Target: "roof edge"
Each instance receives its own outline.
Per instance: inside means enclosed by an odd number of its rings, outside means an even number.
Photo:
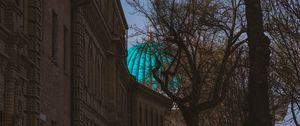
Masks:
[[[121,13],[122,18],[126,29],[130,28],[128,26],[128,25],[125,15],[122,5],[120,1],[121,0],[116,0],[120,11]]]
[[[142,90],[142,91],[148,95],[153,96],[152,98],[154,98],[159,101],[161,101],[167,105],[171,108],[173,105],[173,101],[169,98],[149,88],[148,88],[141,84],[136,81],[135,80],[135,84],[137,88]]]

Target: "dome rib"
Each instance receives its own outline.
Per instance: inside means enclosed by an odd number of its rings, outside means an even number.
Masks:
[[[147,45],[144,44],[144,46],[141,46],[140,50],[139,50],[141,54],[140,57],[138,64],[139,62],[138,67],[137,73],[138,72],[137,74],[138,78],[141,82],[142,83],[144,83],[145,77],[143,74],[143,70],[144,71],[146,70],[142,68],[143,66],[143,62],[147,62],[144,58],[146,53],[144,52],[147,51],[148,47],[147,49]]]
[[[145,48],[145,46],[141,46],[139,51],[140,51],[141,54],[140,55],[137,66],[137,70],[135,72],[137,73],[135,74],[138,80],[143,81],[143,77],[142,79],[143,76],[141,76],[140,67],[142,63],[140,62],[146,62],[144,60],[140,60],[144,57],[142,56],[146,54],[144,53],[142,53]]]
[[[166,64],[170,63],[170,58],[165,55],[163,55],[163,45],[160,43],[148,41],[148,42],[138,44],[128,49],[128,54],[127,63],[129,72],[134,76],[139,83],[144,84],[150,84],[154,90],[157,90],[158,86],[157,82],[154,78],[152,72],[153,69],[155,69],[157,62],[155,57],[156,57],[163,63],[161,64]],[[171,81],[170,79],[170,86],[168,87],[172,88],[177,84],[176,77],[174,81],[174,77]],[[161,68],[158,71],[158,76],[161,76],[160,72],[161,72],[163,68]],[[162,65],[162,67],[166,66]]]
[[[138,46],[136,47],[132,47],[133,53],[131,50],[130,54],[133,55],[130,57],[134,58],[129,60],[129,64],[127,65],[129,65],[129,69],[132,74],[134,70],[134,65],[136,61],[137,60],[135,60],[138,54],[138,50],[137,47],[140,47]]]

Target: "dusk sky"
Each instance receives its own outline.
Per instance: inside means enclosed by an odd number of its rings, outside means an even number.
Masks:
[[[132,25],[137,25],[139,27],[144,27],[146,21],[144,17],[140,14],[136,13],[136,12],[131,6],[127,4],[126,0],[121,0],[125,14],[127,21],[129,27],[134,26]],[[129,47],[135,44],[133,43],[136,43],[136,41],[141,41],[141,39],[139,39],[143,36],[140,36],[136,37],[130,37],[128,40],[128,45]],[[134,31],[133,30],[129,28],[129,37]]]

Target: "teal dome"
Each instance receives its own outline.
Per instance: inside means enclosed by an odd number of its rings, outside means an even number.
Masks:
[[[147,85],[151,85],[154,90],[157,90],[158,86],[158,85],[152,74],[152,70],[156,68],[157,63],[155,58],[157,57],[162,63],[162,66],[171,62],[170,58],[163,53],[164,46],[160,43],[158,43],[149,41],[147,42],[138,44],[128,49],[128,53],[127,62],[129,72],[133,75],[140,84]],[[176,77],[169,82],[169,88],[174,89],[176,89],[177,85]],[[161,70],[158,70],[158,76],[159,74]]]

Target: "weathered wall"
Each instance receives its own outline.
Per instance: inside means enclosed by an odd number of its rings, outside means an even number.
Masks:
[[[64,55],[67,53],[65,49],[70,48],[70,45],[65,45],[66,41],[70,41],[70,31],[71,5],[70,0],[44,0],[43,3],[43,33],[43,41],[41,45],[42,54],[41,55],[41,94],[40,100],[41,106],[41,113],[45,115],[47,118],[46,122],[43,122],[45,126],[59,125],[63,125],[67,126],[71,125],[71,92],[70,73],[69,69],[64,68],[70,66],[69,62],[66,62],[65,58],[69,60],[70,55]]]

